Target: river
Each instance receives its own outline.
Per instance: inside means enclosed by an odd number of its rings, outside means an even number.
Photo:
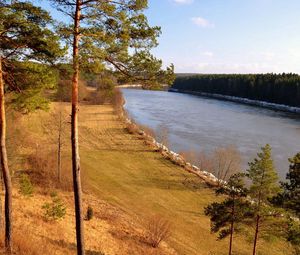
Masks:
[[[126,101],[125,108],[129,114],[137,123],[148,126],[157,132],[168,131],[168,144],[171,149],[177,152],[184,151],[203,151],[210,152],[217,148],[231,145],[235,145],[242,155],[243,163],[243,168],[247,168],[247,162],[251,161],[262,146],[269,142],[272,148],[272,155],[280,178],[284,180],[289,164],[288,159],[300,151],[300,115],[277,111],[226,101],[219,100],[197,96],[163,91],[150,91],[135,89],[122,89]]]

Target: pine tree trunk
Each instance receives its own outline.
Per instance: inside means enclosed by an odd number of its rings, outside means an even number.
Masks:
[[[235,208],[235,204],[234,199],[235,199],[233,196],[233,203],[231,215],[232,219],[231,218],[230,234],[230,238],[229,251],[229,255],[233,254],[232,253],[233,236],[234,230],[234,224]]]
[[[0,55],[0,141],[1,145],[0,148],[1,166],[2,170],[5,189],[5,245],[8,252],[11,253],[12,251],[12,186],[10,174],[8,166],[7,154],[6,145],[6,126],[5,105],[4,86],[2,70],[2,59]]]
[[[61,183],[61,135],[59,132],[58,143],[58,147],[57,151],[58,149],[57,154],[58,152],[57,158],[58,156],[57,161],[58,159],[57,164],[58,164],[57,167],[58,182]]]
[[[256,224],[255,235],[253,247],[253,255],[256,255],[256,250],[258,237],[259,229],[260,216],[258,213],[256,220]]]
[[[82,193],[80,173],[80,160],[79,156],[78,135],[78,112],[79,108],[78,103],[78,91],[79,69],[79,39],[80,35],[79,32],[80,12],[81,2],[80,0],[76,0],[76,9],[74,19],[74,27],[73,50],[73,68],[72,91],[72,105],[71,126],[72,160],[73,181],[74,191],[75,212],[76,222],[76,229],[77,251],[78,255],[85,255],[84,244],[84,228],[83,223],[82,200]]]
[[[58,182],[61,183],[61,151],[62,143],[61,139],[62,131],[62,114],[60,111],[59,116],[59,120],[58,137],[58,143],[57,154],[58,152],[57,157],[58,157],[57,160],[57,170]]]

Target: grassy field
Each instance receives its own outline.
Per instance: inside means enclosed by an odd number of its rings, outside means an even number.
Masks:
[[[182,255],[200,255],[227,254],[228,240],[218,241],[216,235],[210,233],[210,222],[203,212],[205,206],[216,199],[213,190],[209,188],[196,177],[165,159],[160,153],[156,152],[138,135],[129,134],[124,123],[114,114],[112,106],[108,105],[97,106],[83,105],[80,109],[80,152],[84,186],[84,191],[88,193],[92,192],[100,199],[124,212],[128,217],[129,224],[146,225],[148,218],[158,213],[172,222],[172,236],[167,242],[169,247],[175,250],[175,253]],[[291,248],[283,241],[274,238],[270,241],[259,240],[259,255],[286,255],[291,254]],[[41,119],[46,119],[49,113],[39,113],[26,117],[24,123],[35,138],[45,136],[41,127]],[[235,254],[251,254],[252,245],[251,236],[235,238],[234,248]],[[65,158],[69,158],[70,150],[66,147]],[[52,108],[58,106],[53,103]],[[69,109],[69,105],[63,106]],[[121,254],[112,252],[111,254]]]
[[[215,199],[214,191],[201,182],[197,177],[185,172],[182,168],[175,165],[147,146],[139,135],[128,134],[123,123],[113,113],[112,106],[82,106],[81,111],[80,126],[81,156],[82,168],[87,176],[86,181],[91,185],[98,196],[105,200],[118,205],[140,220],[146,219],[152,214],[158,213],[168,218],[173,223],[173,235],[169,242],[179,254],[203,255],[214,254],[227,254],[227,240],[221,241],[216,241],[216,236],[210,233],[210,222],[203,212],[203,208]],[[259,246],[260,254],[288,254],[287,245],[277,240],[270,243],[260,242]],[[252,244],[240,238],[235,243],[236,254],[249,254]]]

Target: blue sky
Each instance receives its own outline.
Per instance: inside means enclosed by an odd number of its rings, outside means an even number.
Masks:
[[[174,63],[176,72],[219,73],[241,73],[292,72],[300,73],[300,0],[149,0],[149,8],[146,12],[150,24],[162,26],[162,34],[159,40],[160,44],[153,52],[157,57],[162,59],[166,65]],[[45,0],[42,5],[46,6]]]
[[[163,33],[160,39],[160,46],[153,52],[159,57],[166,63],[174,62],[177,72],[225,73],[288,72],[295,72],[300,73],[300,0],[150,0],[148,13],[150,24],[161,25]]]

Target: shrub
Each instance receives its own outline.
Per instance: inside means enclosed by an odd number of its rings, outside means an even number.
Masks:
[[[27,157],[28,168],[30,169],[29,175],[31,180],[34,185],[44,188],[56,189],[57,188],[64,190],[72,190],[72,177],[71,173],[65,170],[68,166],[71,163],[63,158],[62,157],[63,163],[61,171],[62,177],[62,181],[60,182],[57,181],[57,158],[56,154],[57,154],[56,150],[49,146],[45,148],[37,148],[37,150]]]
[[[112,99],[112,103],[114,107],[115,113],[119,115],[122,115],[123,111],[123,106],[125,102],[123,95],[120,89],[115,89],[113,95]]]
[[[148,242],[153,248],[157,248],[161,242],[165,240],[170,237],[171,233],[171,225],[169,221],[159,215],[156,215],[150,219],[148,223],[147,230],[147,240]]]
[[[45,203],[42,208],[44,209],[44,215],[46,219],[53,220],[58,220],[64,217],[66,213],[66,207],[63,202],[57,195],[56,193],[52,193],[51,195],[52,201],[51,203]]]
[[[86,214],[85,220],[89,221],[93,218],[94,214],[93,208],[90,206],[88,206]]]
[[[86,97],[87,103],[94,105],[100,105],[110,103],[112,100],[113,94],[113,90],[105,89],[101,90],[98,90],[90,92],[90,94]]]
[[[70,80],[65,80],[61,79],[63,80],[59,80],[58,85],[56,96],[56,100],[59,101],[65,102],[69,102],[71,101],[72,93],[72,89],[71,91],[72,85],[71,87],[72,81]],[[79,100],[80,102],[85,101],[88,95],[89,94],[87,89],[86,84],[84,81],[80,80],[79,83]]]
[[[20,183],[19,191],[22,195],[27,196],[31,196],[33,192],[33,186],[28,175],[27,174],[23,174],[20,176],[19,185]]]
[[[139,131],[138,130],[137,126],[133,123],[128,123],[126,127],[127,132],[130,134],[135,134]]]
[[[296,255],[300,255],[300,223],[291,219],[290,219],[288,223],[287,236],[287,240],[291,243],[294,248],[294,254]]]

